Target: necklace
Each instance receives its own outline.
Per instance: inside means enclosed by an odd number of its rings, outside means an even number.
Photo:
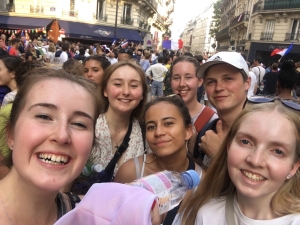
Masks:
[[[155,155],[154,159],[150,162],[145,162],[143,158],[143,163],[147,164],[151,164],[152,163],[156,160],[157,156]]]
[[[9,220],[11,225],[15,225],[14,224],[11,219],[9,215],[3,202],[0,196],[0,201],[3,208],[5,212],[6,216]]]

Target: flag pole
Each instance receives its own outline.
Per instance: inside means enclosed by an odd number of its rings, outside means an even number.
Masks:
[[[283,56],[278,60],[279,64],[280,62],[283,57]]]

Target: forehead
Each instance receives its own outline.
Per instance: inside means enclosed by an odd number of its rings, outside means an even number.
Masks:
[[[180,73],[191,73],[195,74],[196,73],[196,69],[193,63],[186,61],[182,61],[177,63],[173,66],[173,74]]]
[[[101,67],[101,63],[100,62],[96,60],[91,59],[87,61],[86,60],[84,67]]]
[[[150,107],[146,112],[145,116],[145,120],[147,121],[151,120],[158,121],[164,118],[169,117],[173,117],[177,119],[181,118],[182,121],[182,117],[179,111],[176,106],[170,103],[166,102],[159,102],[151,106]]]
[[[206,70],[204,74],[205,74],[204,79],[211,78],[215,78],[220,77],[225,75],[229,75],[239,73],[242,79],[242,74],[238,71],[240,70],[231,65],[224,63],[220,63],[222,64],[217,64],[210,67]]]
[[[118,68],[111,74],[110,79],[128,79],[141,81],[141,77],[137,71],[133,68],[129,66],[126,65]]]
[[[130,59],[130,56],[126,53],[119,53],[118,56],[119,59]]]

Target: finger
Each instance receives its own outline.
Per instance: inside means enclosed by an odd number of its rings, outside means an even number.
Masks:
[[[216,130],[217,134],[222,134],[222,122],[223,121],[219,120],[216,125]]]
[[[158,208],[158,204],[156,202],[155,206],[151,211],[151,219],[152,225],[159,225],[160,223],[161,222]]]

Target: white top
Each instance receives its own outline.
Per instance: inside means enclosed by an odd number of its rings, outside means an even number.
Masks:
[[[251,71],[249,73],[249,77],[251,77],[251,83],[250,87],[248,91],[248,97],[250,97],[254,95],[255,95],[254,90],[256,82],[257,82],[255,74]]]
[[[217,198],[219,199],[213,198],[202,207],[200,209],[197,214],[195,225],[232,225],[226,223],[225,212],[226,198]],[[251,219],[245,216],[241,211],[237,203],[236,198],[234,198],[234,216],[236,225],[300,225],[300,214],[292,214],[270,220],[257,220]],[[181,220],[177,214],[174,220],[173,225],[181,225]]]
[[[60,63],[63,63],[68,60],[68,54],[67,53],[63,51],[60,56],[59,59],[60,57]]]
[[[51,63],[54,62],[55,54],[55,52],[47,52],[46,56],[47,60],[48,58]]]
[[[217,198],[212,199],[202,207],[200,209],[197,215],[195,225],[227,225],[225,217],[225,212],[226,198]],[[236,225],[295,225],[300,224],[300,214],[292,214],[281,217],[275,219],[267,220],[257,220],[251,219],[245,216],[241,211],[239,207],[235,197],[234,202],[234,216]],[[174,220],[173,225],[180,225],[181,221],[177,215]]]
[[[253,67],[252,70],[252,72],[256,75],[257,85],[259,82],[258,83],[259,79],[259,75],[260,76],[260,80],[261,86],[263,86],[263,82],[262,81],[265,74],[265,69],[261,66],[256,66],[258,67]]]
[[[152,70],[153,80],[160,82],[162,82],[164,78],[165,74],[168,70],[165,66],[160,63],[159,63],[152,65],[148,68],[146,72],[146,76],[150,76],[151,74],[151,72]]]
[[[108,58],[109,62],[110,60],[111,65],[118,62],[118,59],[114,58]]]

